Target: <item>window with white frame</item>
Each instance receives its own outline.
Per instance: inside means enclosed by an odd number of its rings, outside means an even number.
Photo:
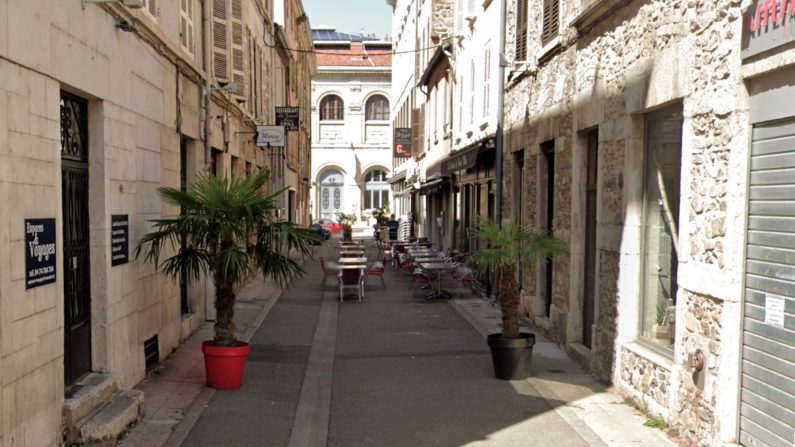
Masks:
[[[365,108],[365,118],[367,121],[376,120],[384,121],[389,120],[389,102],[383,95],[374,95],[367,100]]]
[[[643,210],[641,278],[641,338],[668,349],[673,348],[677,279],[679,249],[678,236],[682,143],[682,109],[680,104],[648,115],[645,120],[645,142],[643,196]]]
[[[386,180],[386,173],[381,170],[373,170],[367,174],[365,180],[364,203],[363,209],[373,209],[382,207],[389,197],[389,193],[390,187]]]
[[[194,55],[195,48],[194,45],[195,38],[194,29],[194,4],[195,0],[180,0],[180,43],[182,48],[191,55]]]
[[[320,121],[335,120],[344,120],[344,102],[338,95],[328,95],[321,100],[320,107]]]

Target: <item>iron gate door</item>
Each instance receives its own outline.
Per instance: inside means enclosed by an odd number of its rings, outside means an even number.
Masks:
[[[746,446],[795,446],[795,120],[791,119],[754,126],[750,168],[745,287],[740,416],[740,442]]]
[[[89,247],[88,174],[87,101],[62,91],[61,101],[62,212],[63,230],[64,294],[64,372],[66,385],[71,384],[91,370],[91,313]]]

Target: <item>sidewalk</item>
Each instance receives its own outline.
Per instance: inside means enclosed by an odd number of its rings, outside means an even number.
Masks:
[[[534,351],[532,379],[509,382],[494,379],[484,335],[499,330],[499,310],[478,298],[426,302],[415,288],[408,275],[387,269],[385,292],[377,279],[368,283],[362,303],[350,298],[339,304],[337,286],[330,278],[324,290],[319,287],[322,276],[315,260],[306,265],[308,274],[276,298],[276,289],[256,280],[241,291],[236,320],[253,347],[241,390],[218,392],[205,387],[200,341],[210,338],[211,326],[206,325],[161,366],[161,374],[151,376],[138,387],[146,392],[145,419],[121,443],[126,446],[231,446],[262,445],[285,446],[529,446],[658,446],[673,445],[659,430],[642,426],[646,419],[588,376],[556,346],[538,337]],[[315,253],[333,260],[336,249],[321,246]]]

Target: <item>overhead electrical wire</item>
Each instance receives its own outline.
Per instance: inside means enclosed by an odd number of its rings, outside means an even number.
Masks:
[[[340,52],[326,51],[310,50],[291,48],[277,45],[273,45],[265,42],[265,46],[276,49],[280,49],[288,51],[292,51],[300,53],[304,53],[328,55],[346,56],[350,56],[351,52]],[[390,54],[388,55],[405,54],[416,53],[429,50],[436,50],[444,45],[436,45],[428,47],[409,50],[397,51],[381,52],[371,49],[371,53],[366,56],[374,56],[383,55]]]

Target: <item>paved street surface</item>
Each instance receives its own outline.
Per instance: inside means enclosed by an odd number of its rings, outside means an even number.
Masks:
[[[336,278],[330,277],[322,288],[323,275],[316,260],[306,264],[308,274],[278,296],[278,289],[258,279],[241,291],[237,317],[243,338],[252,343],[243,386],[237,391],[216,391],[203,387],[204,374],[199,351],[200,341],[211,336],[207,325],[164,364],[160,373],[149,378],[139,387],[146,391],[146,413],[144,421],[127,436],[122,445],[159,446],[412,446],[657,446],[672,445],[658,430],[642,426],[645,418],[590,378],[556,346],[539,338],[533,357],[534,371],[532,379],[514,382],[495,380],[484,334],[498,330],[499,312],[480,298],[467,297],[451,301],[424,301],[424,290],[413,294],[414,286],[409,275],[389,267],[385,276],[386,290],[374,276],[368,282],[362,303],[351,297],[339,303]],[[316,254],[336,260],[336,249],[330,245],[317,248]]]

